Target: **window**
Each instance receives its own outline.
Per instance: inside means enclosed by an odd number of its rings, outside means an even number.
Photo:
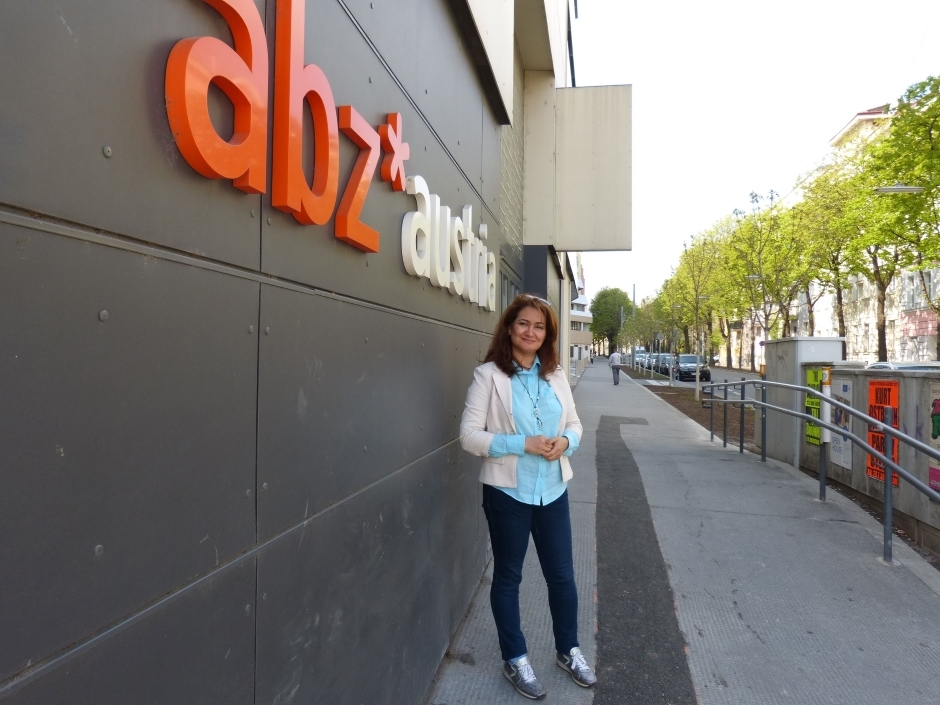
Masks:
[[[505,310],[511,302],[519,293],[519,289],[507,275],[501,273],[500,289],[501,305],[501,310]]]
[[[581,331],[581,322],[577,321],[571,321],[571,330],[576,331]]]

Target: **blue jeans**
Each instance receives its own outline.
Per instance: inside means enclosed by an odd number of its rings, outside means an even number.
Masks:
[[[488,523],[494,558],[494,570],[490,599],[503,660],[513,659],[528,653],[520,622],[519,587],[530,534],[532,535],[547,586],[556,650],[565,654],[578,645],[577,630],[578,597],[573,568],[571,525],[567,490],[556,500],[545,506],[525,504],[516,500],[497,488],[483,484],[483,507]]]

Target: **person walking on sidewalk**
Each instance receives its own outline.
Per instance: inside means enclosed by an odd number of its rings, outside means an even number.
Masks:
[[[461,445],[467,451],[483,458],[480,475],[483,486],[483,507],[488,524],[494,560],[490,600],[503,661],[503,673],[519,693],[530,699],[544,699],[546,691],[534,674],[521,628],[519,594],[523,564],[531,533],[548,590],[556,652],[556,662],[580,687],[592,687],[597,679],[578,647],[578,598],[574,575],[567,483],[573,475],[568,457],[578,448],[582,431],[568,380],[559,364],[557,349],[558,321],[549,301],[525,294],[517,296],[504,312],[495,330],[483,364],[476,368],[468,393],[460,428]]]
[[[622,356],[615,347],[609,358],[609,365],[612,369],[613,377],[613,385],[619,385],[620,366],[622,363]]]

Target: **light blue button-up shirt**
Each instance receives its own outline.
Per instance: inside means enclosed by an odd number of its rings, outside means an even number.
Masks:
[[[550,384],[539,376],[540,362],[537,357],[529,371],[516,366],[516,373],[511,379],[513,420],[518,434],[497,434],[491,443],[488,453],[490,457],[500,457],[511,454],[520,456],[517,462],[517,486],[513,488],[498,488],[518,501],[532,505],[546,505],[559,498],[565,492],[566,484],[562,479],[560,460],[550,461],[538,455],[525,453],[525,440],[527,436],[543,435],[549,438],[555,437],[561,419],[562,407]],[[563,454],[570,457],[579,446],[580,438],[576,432],[566,430],[563,434],[568,440],[568,447]],[[540,429],[533,411],[533,400],[537,405],[542,425]]]

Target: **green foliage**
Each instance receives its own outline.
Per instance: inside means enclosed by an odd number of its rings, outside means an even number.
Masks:
[[[940,316],[940,299],[928,285],[923,271],[940,267],[940,77],[931,77],[910,87],[900,99],[894,112],[865,125],[872,127],[849,135],[828,161],[798,184],[803,200],[784,206],[773,191],[765,197],[752,193],[750,212],[736,211],[699,235],[684,249],[677,266],[654,299],[644,302],[636,334],[649,337],[679,329],[692,341],[709,328],[713,345],[730,340],[731,321],[758,321],[770,335],[790,336],[791,309],[802,294],[806,298],[812,322],[812,307],[825,293],[835,293],[840,335],[846,335],[842,293],[853,274],[867,278],[876,294],[879,359],[886,359],[885,304],[888,289],[905,268],[920,271],[921,292],[930,307]],[[923,188],[922,193],[878,193],[875,189],[899,183]]]
[[[590,310],[593,318],[590,329],[595,340],[607,339],[610,349],[622,345],[623,326],[621,324],[621,310],[624,324],[632,317],[632,302],[627,293],[618,288],[609,288],[605,287],[596,294],[590,305]]]

